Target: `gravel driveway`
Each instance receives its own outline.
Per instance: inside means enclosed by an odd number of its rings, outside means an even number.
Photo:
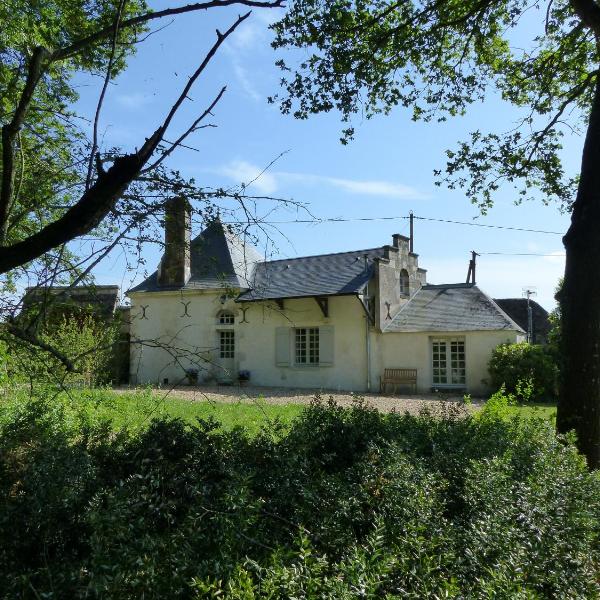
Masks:
[[[173,388],[169,391],[169,396],[194,401],[209,401],[226,403],[253,402],[258,399],[269,404],[309,404],[316,394],[320,394],[321,398],[325,400],[332,398],[341,406],[350,406],[357,397],[363,397],[368,404],[383,412],[390,412],[394,410],[400,412],[409,412],[415,414],[423,409],[427,409],[433,412],[440,410],[445,403],[462,404],[462,395],[432,394],[386,395],[370,393],[356,394],[339,391],[247,386],[247,387],[216,385],[211,386],[180,386]],[[483,401],[479,399],[473,399],[472,404],[466,407],[471,410],[482,405]],[[156,394],[164,395],[168,389],[155,389]],[[127,388],[117,388],[123,391]]]

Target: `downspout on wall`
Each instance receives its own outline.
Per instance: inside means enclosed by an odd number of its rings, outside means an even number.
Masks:
[[[370,330],[369,298],[369,284],[368,280],[364,292],[366,300],[365,323],[366,347],[366,384],[367,392],[371,392],[371,353]],[[364,258],[366,272],[368,269],[368,257],[365,253]]]

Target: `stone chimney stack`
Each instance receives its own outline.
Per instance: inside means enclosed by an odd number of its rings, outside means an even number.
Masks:
[[[191,208],[188,200],[182,197],[175,197],[167,200],[165,204],[165,247],[164,254],[158,269],[158,285],[168,287],[182,287],[187,283],[190,277],[190,250],[191,228]]]

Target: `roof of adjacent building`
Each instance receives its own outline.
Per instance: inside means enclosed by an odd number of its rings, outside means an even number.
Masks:
[[[28,287],[22,301],[22,310],[26,311],[35,306],[42,307],[46,304],[51,305],[53,309],[76,306],[84,308],[90,308],[106,316],[113,316],[119,301],[119,285],[89,285],[87,286],[42,286]]]
[[[385,332],[413,332],[505,330],[524,332],[522,328],[514,321],[489,297],[474,284],[445,284],[443,285],[426,285],[420,288],[398,312],[384,329]]]
[[[188,289],[206,289],[225,288],[248,289],[251,285],[256,264],[264,260],[255,248],[241,239],[221,223],[220,219],[215,219],[195,238],[190,243],[190,278],[185,285],[176,287],[162,286],[158,284],[156,271],[140,284],[131,289],[126,293]]]
[[[526,331],[528,328],[528,312],[527,308],[528,300],[525,298],[506,298],[504,299],[494,299],[498,306]],[[551,327],[548,313],[541,305],[531,299],[530,302],[532,310],[533,342],[541,341],[545,339]]]
[[[384,257],[384,247],[369,249],[264,262],[257,264],[252,289],[239,296],[238,301],[255,301],[259,300],[355,294],[362,291],[372,276],[374,259]]]

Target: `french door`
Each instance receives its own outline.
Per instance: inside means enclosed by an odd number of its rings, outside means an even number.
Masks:
[[[432,382],[435,385],[452,386],[464,386],[466,382],[465,342],[463,338],[434,338],[432,341]]]

